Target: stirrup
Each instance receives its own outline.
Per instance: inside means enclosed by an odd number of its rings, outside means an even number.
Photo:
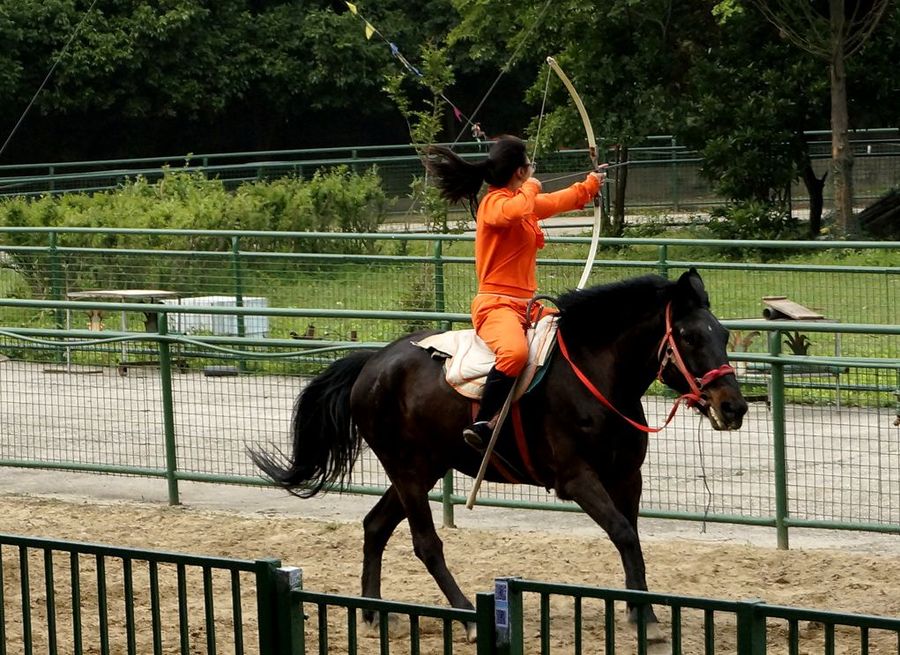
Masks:
[[[467,444],[468,444],[482,453],[487,446],[493,433],[493,427],[489,421],[477,421],[463,431],[463,437]]]

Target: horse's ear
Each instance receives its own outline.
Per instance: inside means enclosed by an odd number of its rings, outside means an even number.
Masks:
[[[692,267],[680,276],[677,283],[678,294],[681,299],[690,303],[694,303],[702,307],[709,307],[709,299],[703,281],[695,267]]]

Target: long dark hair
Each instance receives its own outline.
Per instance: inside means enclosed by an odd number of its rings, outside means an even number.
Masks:
[[[472,213],[477,205],[477,195],[483,183],[498,187],[506,186],[519,168],[526,166],[528,162],[525,142],[514,136],[504,135],[491,142],[488,158],[475,163],[464,160],[448,148],[441,146],[429,146],[426,150],[425,166],[429,173],[433,176],[441,196],[450,202],[469,201]]]

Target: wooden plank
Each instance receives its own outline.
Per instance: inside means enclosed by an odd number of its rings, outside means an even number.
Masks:
[[[766,296],[761,299],[766,306],[763,312],[765,318],[772,319],[785,318],[795,320],[823,320],[825,316],[789,299],[785,296]]]

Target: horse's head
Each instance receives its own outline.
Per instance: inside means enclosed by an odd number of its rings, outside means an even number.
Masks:
[[[733,371],[728,362],[726,351],[728,332],[711,312],[708,298],[701,276],[692,268],[678,279],[666,311],[666,334],[660,345],[660,360],[659,379],[673,389],[687,396],[689,402],[698,408],[716,430],[733,430],[741,427],[743,417],[747,410],[747,404],[741,393]]]

